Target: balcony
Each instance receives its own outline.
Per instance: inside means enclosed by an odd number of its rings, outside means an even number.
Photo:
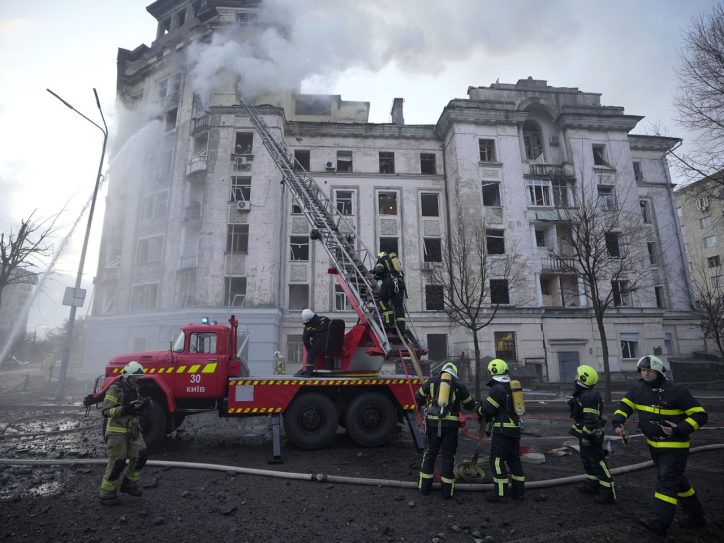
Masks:
[[[191,132],[192,136],[196,136],[200,133],[208,130],[210,126],[210,119],[209,115],[204,115],[204,116],[192,119],[191,124]]]
[[[575,177],[573,166],[569,164],[524,164],[524,175],[527,176],[539,178],[556,178],[567,177],[571,178]]]
[[[560,259],[551,257],[545,257],[541,259],[541,272],[564,273],[571,273],[571,269],[574,268],[576,263],[574,258],[564,258]]]
[[[177,271],[184,271],[195,270],[198,265],[198,256],[184,256],[179,258]]]
[[[232,153],[231,156],[232,170],[235,172],[250,172],[251,170],[254,158],[254,155],[249,153]]]
[[[195,155],[190,159],[186,169],[186,176],[190,175],[196,172],[201,172],[206,171],[207,167],[207,156],[208,152],[206,149]]]

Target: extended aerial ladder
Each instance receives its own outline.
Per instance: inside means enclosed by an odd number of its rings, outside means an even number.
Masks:
[[[411,335],[406,337],[397,330],[394,343],[388,335],[377,302],[379,297],[377,283],[370,270],[374,266],[375,258],[359,238],[352,222],[336,208],[309,173],[296,161],[290,157],[285,144],[274,138],[253,105],[242,104],[267,151],[282,173],[284,185],[288,188],[312,227],[310,237],[320,241],[331,260],[333,267],[330,272],[338,275],[339,283],[356,312],[361,322],[369,326],[372,338],[382,355],[387,358],[392,354],[399,354],[401,358],[409,356],[417,373],[421,374],[418,357],[420,353],[418,341]]]

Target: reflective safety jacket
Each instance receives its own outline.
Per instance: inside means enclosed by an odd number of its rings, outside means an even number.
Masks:
[[[475,410],[475,400],[469,392],[466,386],[453,377],[450,382],[450,394],[447,407],[442,411],[437,403],[437,399],[440,385],[440,375],[429,379],[419,388],[416,394],[417,404],[427,404],[426,411],[426,416],[427,420],[436,422],[440,419],[443,426],[458,426],[461,406],[470,411]]]
[[[603,425],[603,404],[600,393],[594,388],[585,388],[577,385],[573,397],[570,401],[569,405],[571,409],[571,417],[575,420],[569,432],[576,437],[592,439],[602,437],[601,429]]]
[[[671,382],[660,376],[654,383],[648,383],[641,379],[624,397],[619,404],[612,421],[614,428],[622,425],[636,410],[639,419],[638,426],[646,438],[649,445],[661,449],[686,448],[690,446],[689,435],[706,423],[708,416],[704,409],[685,387]],[[677,425],[671,436],[666,436],[659,424],[669,421]]]
[[[316,315],[304,325],[303,337],[302,337],[304,346],[307,350],[311,349],[313,343],[317,344],[317,343],[325,341],[328,331],[330,321],[326,316]]]
[[[123,414],[123,408],[139,398],[138,388],[133,386],[124,379],[120,378],[112,385],[105,394],[101,414],[107,418],[106,434],[130,434],[133,421],[137,418],[135,415]]]
[[[521,437],[520,420],[519,416],[515,413],[512,400],[512,394],[509,382],[502,382],[492,379],[486,384],[492,388],[488,395],[481,403],[478,410],[479,414],[485,417],[488,421],[492,421],[492,433],[504,435],[510,437],[517,438]]]

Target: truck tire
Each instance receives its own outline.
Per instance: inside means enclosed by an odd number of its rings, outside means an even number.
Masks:
[[[141,416],[140,419],[143,436],[147,447],[149,448],[160,442],[167,432],[168,418],[165,410],[163,406],[159,401],[152,399],[150,403]]]
[[[348,434],[358,444],[365,447],[374,447],[383,445],[391,440],[397,427],[397,419],[395,407],[390,399],[380,392],[366,392],[358,396],[350,403],[346,417],[346,426]]]
[[[334,404],[330,398],[320,393],[309,393],[296,397],[284,414],[284,426],[286,435],[293,444],[299,448],[308,450],[320,448],[329,444],[335,436],[339,420],[339,416]]]

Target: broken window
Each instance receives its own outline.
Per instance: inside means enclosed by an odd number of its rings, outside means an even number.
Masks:
[[[571,197],[571,192],[569,189],[569,183],[564,180],[556,179],[551,182],[553,195],[554,205],[560,208],[566,208],[572,206]]]
[[[606,158],[606,146],[603,144],[593,144],[592,147],[594,161],[594,165],[601,166],[608,166]]]
[[[168,207],[168,191],[163,191],[144,197],[141,203],[140,218],[142,220],[165,218]]]
[[[510,304],[509,299],[508,280],[504,279],[490,279],[490,290],[491,304]]]
[[[290,236],[290,261],[309,261],[309,236]]]
[[[397,215],[397,192],[378,192],[378,211],[380,215]]]
[[[638,333],[621,333],[620,335],[621,355],[623,359],[635,359],[639,357]]]
[[[433,153],[420,153],[420,159],[421,175],[436,175],[436,155]]]
[[[248,202],[250,201],[251,181],[251,177],[232,176],[230,202],[236,202],[243,201]]]
[[[337,151],[337,172],[353,172],[352,151]]]
[[[500,188],[500,184],[497,182],[484,182],[482,183],[483,205],[487,207],[501,207]]]
[[[174,130],[176,126],[178,108],[174,108],[170,110],[165,114],[165,120],[164,122],[166,130]]]
[[[294,310],[301,310],[309,306],[309,285],[305,284],[289,284],[289,297],[288,308]]]
[[[529,160],[537,160],[543,153],[543,147],[541,129],[536,121],[528,120],[523,123],[523,136],[526,158]]]
[[[494,255],[505,254],[504,234],[504,230],[494,229],[486,229],[486,246],[488,254]]]
[[[656,244],[653,242],[647,242],[647,248],[649,257],[650,265],[654,266],[658,266],[658,258],[656,248]]]
[[[713,235],[712,236],[708,236],[704,238],[704,247],[706,248],[710,248],[715,247],[717,243],[716,237],[717,236]]]
[[[178,99],[181,84],[182,72],[177,72],[159,81],[158,86],[158,92],[160,100],[169,100]]]
[[[291,211],[292,215],[299,215],[303,213],[301,206],[296,199],[292,198]]]
[[[186,17],[186,13],[185,9],[180,11],[179,11],[176,16],[176,27],[180,27],[184,25]]]
[[[634,177],[636,181],[643,181],[644,179],[640,162],[636,161],[637,162],[633,162],[633,165]]]
[[[424,246],[424,255],[423,262],[442,262],[441,242],[441,238],[423,238]]]
[[[708,257],[707,260],[708,267],[711,268],[719,267],[720,263],[720,259],[719,255],[713,255],[715,256]]]
[[[424,217],[440,217],[439,208],[439,195],[436,193],[421,193],[421,215]]]
[[[160,261],[162,256],[163,244],[163,236],[155,236],[137,240],[136,260],[136,264],[146,264]]]
[[[246,289],[247,282],[246,277],[225,277],[224,297],[225,299],[224,305],[232,307],[241,307],[245,305]]]
[[[613,232],[605,233],[605,239],[608,255],[616,258],[621,256],[620,238],[620,234]]]
[[[515,332],[494,332],[495,353],[495,357],[505,360],[510,364],[510,362],[516,360],[516,345]]]
[[[536,246],[541,248],[545,248],[546,247],[545,240],[545,234],[544,230],[535,230]]]
[[[399,254],[398,245],[398,238],[394,237],[379,237],[379,251],[382,252],[393,253]]]
[[[335,311],[349,311],[353,309],[351,304],[348,299],[343,289],[339,284],[334,284],[334,289]]]
[[[629,289],[629,281],[621,281],[615,280],[611,281],[613,301],[615,306],[631,306],[631,295]]]
[[[342,215],[350,216],[354,214],[353,197],[353,191],[345,190],[335,190],[335,198],[337,211]]]
[[[640,204],[641,212],[644,224],[651,224],[651,215],[649,207],[649,202],[646,200],[640,200]]]
[[[310,171],[310,150],[294,150],[295,162],[295,171]]]
[[[614,190],[613,186],[598,185],[598,192],[597,201],[599,209],[603,211],[612,211],[615,207],[615,203]]]
[[[666,306],[664,287],[662,286],[655,286],[655,295],[657,308],[665,308]]]
[[[235,139],[235,152],[237,155],[246,154],[251,154],[253,146],[253,133],[249,132],[237,132]]]
[[[496,162],[495,144],[495,140],[491,139],[479,139],[479,144],[480,162]]]
[[[551,191],[551,184],[550,180],[539,180],[535,179],[528,181],[528,185],[529,203],[531,206],[548,207],[552,206],[553,202]]]
[[[437,311],[444,310],[444,291],[442,285],[425,285],[425,309],[431,311]]]
[[[164,36],[169,33],[171,26],[171,18],[159,21],[157,33],[157,38]]]
[[[248,252],[249,224],[229,224],[227,227],[227,237],[226,254],[243,254]]]
[[[151,310],[156,308],[158,295],[158,284],[153,284],[135,285],[132,290],[131,309],[133,311]]]
[[[379,152],[379,173],[391,174],[395,174],[395,159],[394,152]]]

